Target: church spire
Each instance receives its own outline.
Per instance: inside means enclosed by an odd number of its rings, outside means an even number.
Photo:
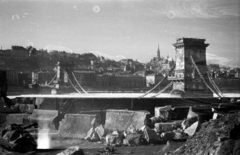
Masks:
[[[161,59],[160,54],[159,43],[158,45],[157,56],[158,60],[160,60]]]

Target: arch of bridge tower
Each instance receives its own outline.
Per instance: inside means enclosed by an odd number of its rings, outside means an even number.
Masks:
[[[62,61],[59,61],[57,65],[59,65],[57,66],[61,68],[57,71],[61,72],[58,74],[60,74],[59,77],[60,75],[59,80],[61,82],[65,82],[65,84],[68,80],[65,79],[69,78],[65,76],[69,76],[63,73],[65,72],[69,74],[73,72],[75,64],[74,62],[61,60]]]

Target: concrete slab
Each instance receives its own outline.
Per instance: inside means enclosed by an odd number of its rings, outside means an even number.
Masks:
[[[96,121],[101,124],[105,124],[106,114],[106,110],[92,110],[90,111],[83,111],[79,112],[79,114],[83,114],[96,115]]]
[[[139,111],[121,110],[106,110],[106,114],[105,129],[108,131],[106,132],[119,131],[127,131],[128,127],[131,125],[132,125],[137,129],[139,129],[145,125],[145,122],[147,118],[146,116],[151,113],[147,112],[149,111]]]
[[[171,109],[171,105],[166,105],[168,106],[160,107],[155,107],[155,117],[159,117],[167,121],[167,120],[171,120],[171,112],[170,114]]]
[[[84,138],[86,137],[88,132],[93,125],[92,126],[92,122],[95,118],[96,120],[96,115],[82,114],[65,114],[64,118],[60,123],[59,128],[59,132],[58,136],[61,137],[78,138]]]
[[[184,129],[184,133],[188,134],[189,136],[193,136],[196,132],[198,129],[200,125],[199,121],[198,121],[194,123],[189,127],[185,130]]]
[[[38,123],[38,128],[43,129],[48,129],[55,130],[56,128],[56,123],[55,125],[54,121],[57,117],[58,115],[58,111],[56,110],[48,110],[34,109],[32,114],[29,117],[30,122],[33,123],[35,122]]]

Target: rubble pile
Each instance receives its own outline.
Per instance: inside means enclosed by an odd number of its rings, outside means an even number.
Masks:
[[[105,128],[109,126],[101,125],[103,124],[93,125],[91,129],[89,130],[85,139],[86,140],[94,142],[100,142],[104,143],[108,146],[134,146],[152,144],[164,144],[168,141],[184,141],[188,138],[188,133],[185,133],[185,129],[188,129],[194,123],[199,119],[189,119],[184,121],[182,120],[171,120],[170,113],[171,108],[167,107],[159,108],[155,108],[160,112],[157,112],[155,116],[150,118],[147,115],[145,118],[144,124],[140,127],[133,123],[129,125],[127,129],[125,129],[126,125],[127,124],[123,124],[124,128],[121,130],[116,130],[110,131]],[[118,122],[114,122],[111,127],[111,129],[118,128],[120,129]],[[121,111],[123,114],[120,115],[127,114],[127,111]],[[120,118],[114,119],[121,121],[121,116]],[[109,118],[108,118],[110,120],[114,120]],[[132,116],[135,114],[131,115]]]
[[[201,129],[193,136],[188,139],[184,145],[183,145],[178,149],[172,153],[170,154],[174,155],[178,155],[182,154],[187,155],[194,155],[192,154],[201,155],[239,155],[240,153],[240,112],[233,114],[227,114],[217,119],[206,122],[201,125]]]
[[[10,124],[12,125],[8,125],[0,134],[0,146],[7,149],[7,150],[21,152],[27,152],[35,150],[37,148],[37,144],[34,138],[33,137],[26,129],[30,128],[37,125],[38,124],[32,124],[28,126],[19,125],[15,124]]]

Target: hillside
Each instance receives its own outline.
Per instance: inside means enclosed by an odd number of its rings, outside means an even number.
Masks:
[[[25,72],[39,70],[53,70],[57,62],[65,61],[74,62],[75,66],[79,68],[88,68],[91,64],[91,60],[94,64],[96,70],[97,69],[101,68],[105,69],[109,67],[121,68],[121,64],[120,63],[113,60],[106,59],[103,57],[96,57],[94,54],[90,53],[85,53],[78,56],[80,57],[77,58],[65,58],[53,57],[49,58],[43,57],[30,57],[26,59],[18,60],[20,59],[10,58],[0,57],[0,69],[15,70],[22,71],[20,72]]]

